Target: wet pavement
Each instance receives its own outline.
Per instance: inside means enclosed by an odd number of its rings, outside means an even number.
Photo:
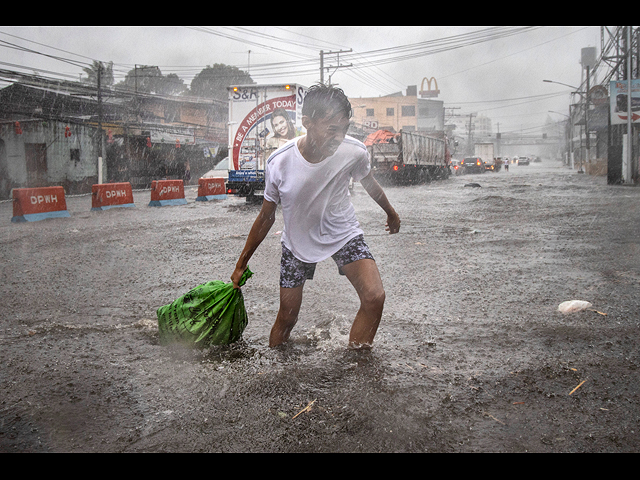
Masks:
[[[306,286],[300,319],[286,348],[269,349],[268,334],[277,311],[281,215],[249,265],[254,274],[243,290],[250,320],[241,343],[200,351],[158,344],[155,310],[206,280],[228,280],[259,207],[235,198],[195,203],[196,188],[187,188],[187,206],[148,207],[149,192],[134,192],[136,207],[92,212],[90,195],[67,198],[70,218],[11,224],[11,203],[0,203],[0,249],[3,315],[0,324],[0,452],[639,452],[638,347],[640,319],[640,189],[606,184],[606,177],[585,176],[552,161],[494,173],[458,176],[424,185],[384,188],[402,220],[401,234],[389,236],[384,230],[385,215],[357,184],[352,200],[384,280],[387,301],[373,351],[357,352],[346,350],[349,327],[359,305],[354,291],[330,259],[318,265],[315,279]],[[594,309],[565,315],[556,310],[561,302],[575,299],[590,301]]]

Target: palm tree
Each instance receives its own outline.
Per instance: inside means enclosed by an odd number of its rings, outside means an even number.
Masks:
[[[93,85],[97,85],[98,72],[100,69],[100,83],[101,87],[109,87],[114,84],[113,67],[113,62],[108,62],[106,65],[102,62],[94,60],[91,66],[83,68],[83,71],[87,74],[88,78],[83,80],[83,82]]]

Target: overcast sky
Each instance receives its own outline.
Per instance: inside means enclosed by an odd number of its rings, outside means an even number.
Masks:
[[[420,87],[423,77],[435,77],[445,107],[460,107],[450,111],[460,114],[475,112],[492,117],[494,131],[519,131],[536,134],[549,118],[560,121],[564,116],[549,111],[568,114],[571,88],[558,84],[542,83],[546,79],[578,87],[583,79],[580,62],[582,47],[596,47],[600,51],[600,26],[539,27],[526,29],[518,27],[492,27],[366,26],[332,26],[170,27],[76,27],[0,26],[0,69],[32,73],[37,69],[42,75],[78,79],[83,67],[93,60],[113,62],[116,83],[136,65],[157,65],[164,74],[175,73],[187,83],[205,66],[220,62],[247,70],[258,83],[300,83],[308,86],[320,81],[320,51],[353,50],[340,56],[340,64],[353,66],[331,70],[332,83],[338,84],[349,97],[379,96],[405,90],[410,84]],[[336,65],[337,56],[325,56],[325,65]]]

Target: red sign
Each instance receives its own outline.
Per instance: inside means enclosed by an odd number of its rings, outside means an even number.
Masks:
[[[617,113],[617,116],[621,119],[625,121],[627,120],[628,116],[628,114]],[[639,119],[640,119],[640,115],[637,114],[633,112],[631,117],[634,122]]]
[[[115,207],[124,207],[135,206],[134,204],[131,184],[127,181],[122,183],[96,184],[92,185],[92,210],[102,210]]]
[[[67,210],[64,188],[60,186],[53,187],[27,188],[21,188],[13,189],[13,215],[12,222],[35,221],[42,220],[47,218],[66,217],[71,216]]]

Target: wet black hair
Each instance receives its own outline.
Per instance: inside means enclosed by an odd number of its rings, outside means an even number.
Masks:
[[[350,119],[352,115],[352,107],[347,97],[341,88],[318,84],[309,88],[305,97],[302,109],[302,115],[307,116],[313,120],[323,118],[330,113],[343,112]]]

